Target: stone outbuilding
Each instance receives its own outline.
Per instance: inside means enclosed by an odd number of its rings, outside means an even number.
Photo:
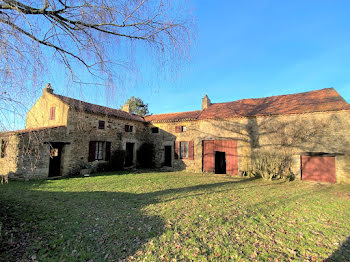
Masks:
[[[17,131],[0,133],[1,150],[0,159],[0,173],[9,174],[11,178],[26,179],[68,175],[73,173],[92,162],[104,163],[109,161],[112,152],[116,150],[125,150],[125,166],[135,166],[137,162],[137,151],[143,143],[153,143],[155,150],[154,159],[156,167],[166,167],[170,170],[185,170],[197,172],[225,173],[231,175],[238,175],[249,169],[254,152],[280,152],[293,157],[292,172],[300,179],[336,183],[350,183],[350,140],[348,135],[350,131],[350,105],[332,88],[296,94],[254,99],[246,99],[225,103],[212,103],[206,94],[202,100],[202,109],[195,111],[153,115],[142,117],[131,114],[127,104],[121,110],[95,105],[68,97],[55,94],[48,84],[44,89],[42,95],[27,114],[26,129]]]

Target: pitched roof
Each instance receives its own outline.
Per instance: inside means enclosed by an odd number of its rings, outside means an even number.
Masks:
[[[199,110],[195,111],[181,112],[175,113],[171,113],[159,114],[147,116],[145,118],[146,121],[153,122],[164,122],[177,121],[194,120],[198,119],[199,115],[201,114],[201,110]]]
[[[178,121],[187,120],[182,116],[192,115],[192,120],[213,119],[240,117],[260,116],[279,115],[296,114],[316,112],[334,111],[345,110],[350,110],[350,106],[339,94],[334,88],[328,88],[309,92],[308,92],[254,99],[244,99],[231,102],[211,104],[208,108],[201,111],[197,111],[169,114],[153,115],[145,118],[147,121],[156,122]]]
[[[145,122],[144,118],[133,114],[128,113],[124,111],[107,107],[102,106],[89,103],[61,95],[53,94],[56,97],[69,106],[74,108],[78,110],[83,110],[87,112],[104,115],[113,116],[121,119]]]

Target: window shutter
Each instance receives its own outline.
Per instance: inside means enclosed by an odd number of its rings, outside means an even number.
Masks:
[[[189,141],[189,146],[188,151],[189,149],[188,157],[190,160],[194,160],[194,145],[193,141]]]
[[[111,152],[111,142],[106,142],[106,159],[104,160],[109,161],[110,160]]]
[[[176,133],[180,133],[181,131],[181,126],[175,126],[175,131]]]
[[[99,121],[98,124],[98,128],[101,129],[105,129],[105,121]]]
[[[52,120],[55,120],[55,107],[51,107],[50,110],[50,118],[48,119]]]
[[[96,142],[94,141],[90,141],[89,146],[89,151],[88,162],[92,162],[96,159],[95,158]]]
[[[175,148],[174,146],[175,150],[175,154],[174,157],[175,159],[179,159],[179,142],[175,141]]]

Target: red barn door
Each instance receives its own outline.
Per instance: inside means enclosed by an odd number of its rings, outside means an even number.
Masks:
[[[336,177],[335,156],[301,156],[302,168],[302,180],[305,180],[321,182],[336,183]]]
[[[231,140],[207,140],[203,142],[203,172],[215,172],[215,152],[224,152],[226,161],[226,173],[231,175],[235,175],[238,173],[237,154],[237,141]]]

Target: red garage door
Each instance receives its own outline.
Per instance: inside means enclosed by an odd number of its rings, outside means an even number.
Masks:
[[[215,152],[225,153],[225,157],[226,167],[225,169],[227,174],[233,175],[237,175],[238,171],[237,158],[237,141],[231,140],[207,140],[203,142],[203,172],[215,172]]]
[[[321,182],[336,183],[336,178],[335,157],[333,156],[302,156],[302,180],[316,181]]]

